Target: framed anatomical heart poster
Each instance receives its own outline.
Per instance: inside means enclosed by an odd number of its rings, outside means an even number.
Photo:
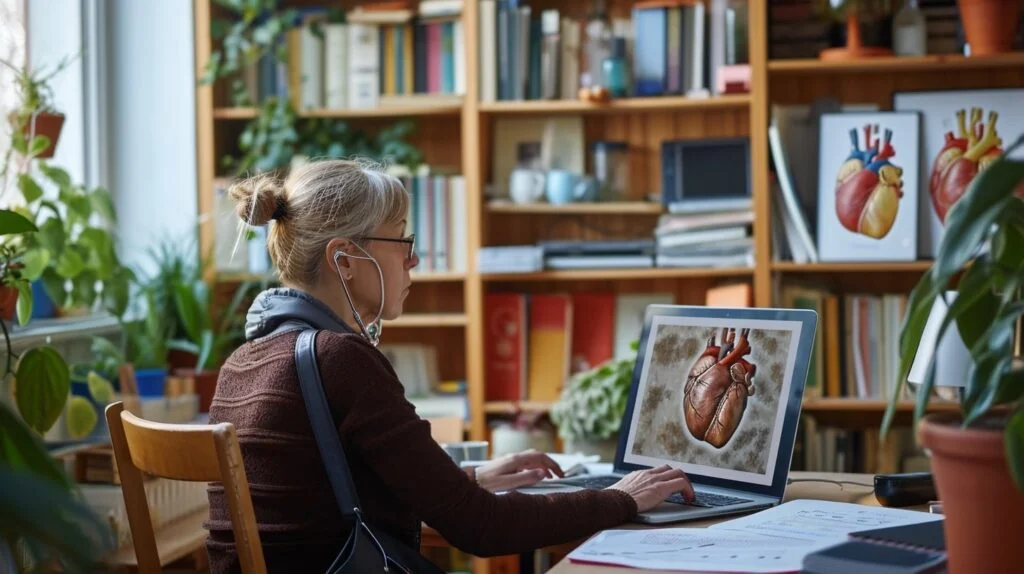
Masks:
[[[819,143],[818,249],[820,261],[911,261],[917,259],[919,148],[920,118],[918,114],[907,112],[828,113],[821,117]]]
[[[934,92],[908,92],[894,94],[893,109],[920,112],[922,119],[922,143],[919,224],[919,250],[922,258],[933,258],[942,238],[945,220],[950,210],[979,172],[1002,154],[1004,147],[1024,133],[1024,89],[993,89],[989,90],[961,90]]]

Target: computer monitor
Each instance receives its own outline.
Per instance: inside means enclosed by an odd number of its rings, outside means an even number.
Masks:
[[[652,304],[647,309],[615,466],[617,470],[632,470],[669,464],[685,471],[692,481],[782,497],[786,483],[818,316],[814,311],[783,309],[729,309]]]

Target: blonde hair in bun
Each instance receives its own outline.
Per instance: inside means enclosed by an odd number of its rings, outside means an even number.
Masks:
[[[313,287],[319,279],[327,244],[334,238],[356,238],[369,235],[381,225],[398,223],[407,216],[409,201],[408,193],[397,178],[385,172],[379,163],[360,160],[316,160],[292,170],[286,180],[263,174],[234,183],[229,192],[243,225],[262,226],[274,220],[267,237],[268,250],[282,282],[299,287]]]

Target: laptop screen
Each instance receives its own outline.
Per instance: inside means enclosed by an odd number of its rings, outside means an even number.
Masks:
[[[807,365],[799,367],[799,389],[791,389],[802,339],[805,346],[813,335],[814,323],[806,324],[799,316],[787,318],[785,313],[759,313],[754,310],[715,314],[708,309],[700,316],[653,313],[638,356],[639,376],[631,411],[627,411],[628,432],[621,460],[628,464],[648,467],[670,464],[690,474],[771,487],[775,475],[789,402],[795,400],[798,407]],[[794,430],[786,428],[789,445],[781,452],[788,470]],[[802,332],[810,329],[809,338],[801,338]]]

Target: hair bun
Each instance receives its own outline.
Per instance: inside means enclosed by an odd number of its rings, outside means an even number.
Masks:
[[[263,226],[273,219],[281,219],[287,215],[288,208],[287,201],[281,181],[276,178],[265,175],[260,175],[237,182],[230,188],[229,195],[236,203],[236,210],[242,221],[254,226]]]

